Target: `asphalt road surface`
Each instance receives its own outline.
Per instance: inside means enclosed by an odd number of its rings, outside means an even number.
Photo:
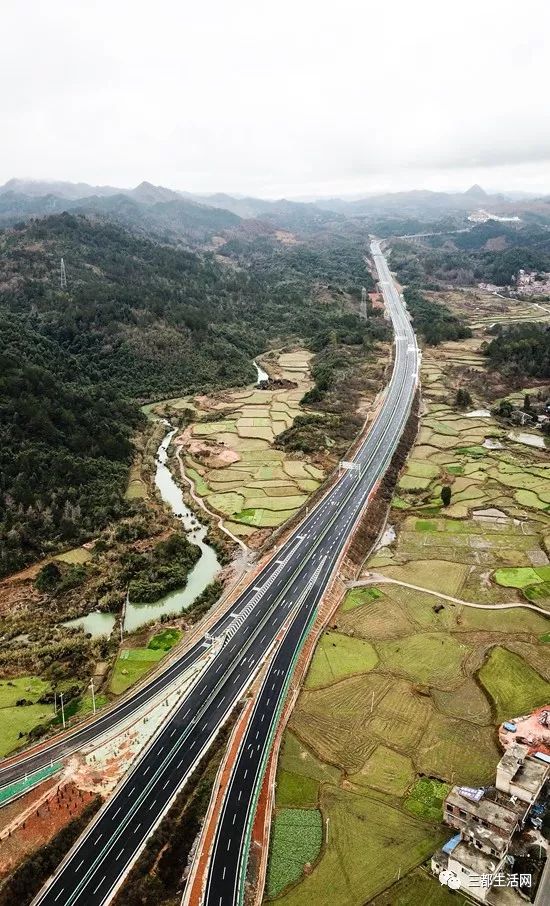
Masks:
[[[209,882],[208,901],[215,904],[235,902],[240,869],[246,848],[246,833],[260,766],[292,661],[351,530],[369,494],[390,461],[410,411],[418,370],[418,354],[409,320],[376,242],[372,247],[386,302],[394,324],[396,353],[393,373],[380,414],[354,458],[361,471],[347,471],[299,526],[212,633],[225,636],[225,640],[200,677],[86,831],[53,878],[33,902],[53,906],[97,906],[109,902],[147,840],[256,673],[284,625],[289,625],[269,670],[273,690],[264,683],[254,713],[252,739],[254,749],[248,769],[242,756],[242,773],[234,775],[234,797],[220,822]],[[193,657],[193,650],[183,657]]]
[[[340,517],[320,549],[326,558],[321,575],[311,590],[279,648],[262,685],[227,788],[220,818],[216,831],[208,874],[205,899],[206,906],[231,906],[242,902],[252,823],[258,795],[280,710],[285,697],[287,681],[295,658],[307,633],[309,621],[315,616],[316,608],[342,546],[352,527],[357,511],[382,474],[400,436],[409,412],[416,385],[419,361],[415,338],[407,315],[384,258],[380,253],[378,243],[373,242],[371,246],[387,308],[392,318],[396,340],[396,356],[392,380],[383,409],[371,434],[383,433],[384,441],[380,445],[376,442],[360,459],[364,463],[363,476],[351,501],[343,509]]]

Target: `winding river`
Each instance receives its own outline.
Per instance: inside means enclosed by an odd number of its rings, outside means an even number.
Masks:
[[[176,615],[188,608],[213,580],[221,569],[215,550],[205,540],[208,529],[184,503],[182,489],[175,482],[167,465],[168,449],[176,430],[166,422],[168,431],[157,449],[155,483],[163,500],[180,520],[190,542],[195,544],[200,548],[201,556],[190,572],[185,587],[174,591],[153,603],[128,602],[125,610],[124,621],[124,633],[131,633],[150,621],[158,619],[165,614]],[[66,626],[79,626],[93,636],[110,635],[115,625],[116,619],[115,614],[96,611],[67,622]],[[257,374],[257,385],[269,379],[267,372],[254,361]]]
[[[262,367],[258,365],[254,359],[253,364],[256,369],[257,373],[257,378],[256,385],[269,380],[269,375]]]
[[[167,465],[168,449],[176,430],[170,427],[158,449],[156,458],[157,462],[155,483],[163,500],[180,520],[189,541],[200,548],[201,556],[190,572],[184,588],[173,591],[156,602],[143,604],[136,602],[128,602],[126,609],[124,623],[124,632],[133,632],[144,624],[165,614],[178,614],[189,607],[213,580],[221,568],[215,550],[204,540],[208,530],[207,526],[200,523],[194,514],[184,503],[182,489],[176,484]]]

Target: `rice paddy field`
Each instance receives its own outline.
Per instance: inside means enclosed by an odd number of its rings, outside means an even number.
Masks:
[[[274,447],[276,437],[292,425],[296,416],[301,413],[300,400],[312,386],[310,374],[310,352],[299,351],[277,353],[268,364],[271,374],[284,385],[271,389],[251,388],[224,392],[211,396],[194,398],[191,407],[198,416],[175,441],[181,446],[187,475],[194,483],[195,492],[203,498],[207,506],[225,518],[226,525],[237,535],[246,538],[281,525],[300,508],[325,477],[323,469],[299,454],[289,454]]]
[[[473,288],[468,290],[462,289],[453,290],[445,292],[426,293],[427,296],[444,303],[454,314],[465,319],[472,329],[489,327],[497,321],[504,324],[526,321],[550,321],[550,305],[544,304],[541,308],[524,299],[505,298],[483,290]]]
[[[484,368],[474,342],[450,343],[434,352],[425,349],[422,374],[424,412],[418,438],[397,486],[389,519],[396,530],[396,540],[373,553],[363,568],[363,585],[351,588],[318,645],[301,694],[284,735],[278,775],[283,788],[275,807],[320,809],[324,837],[316,862],[288,881],[285,888],[267,890],[283,906],[309,906],[310,902],[343,906],[371,902],[378,906],[407,906],[421,902],[435,906],[466,902],[440,886],[425,868],[425,861],[453,832],[442,824],[442,802],[452,783],[479,786],[493,782],[500,753],[497,730],[500,722],[550,702],[550,471],[549,454],[514,442],[487,413],[483,400],[476,400],[471,413],[454,408],[455,389],[444,362],[450,358],[475,370]],[[451,486],[451,504],[444,508],[440,494],[443,484]],[[542,612],[522,608],[502,609],[498,604],[535,604]],[[272,838],[272,859],[277,859],[277,836]]]

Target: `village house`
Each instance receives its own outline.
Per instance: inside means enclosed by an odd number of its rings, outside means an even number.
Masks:
[[[444,801],[444,821],[458,832],[431,859],[432,872],[438,877],[451,878],[454,886],[483,903],[496,902],[491,895],[494,887],[513,877],[514,856],[509,853],[515,838],[524,828],[530,812],[541,793],[550,773],[550,759],[536,755],[530,755],[528,746],[513,743],[498,763],[495,787],[484,789],[454,786]]]

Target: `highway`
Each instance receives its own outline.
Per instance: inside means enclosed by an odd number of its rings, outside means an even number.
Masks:
[[[225,793],[220,819],[217,825],[207,879],[204,906],[234,906],[244,901],[244,887],[253,819],[267,761],[295,659],[307,634],[309,623],[314,619],[319,599],[341,549],[340,545],[333,555],[329,546],[323,572],[326,578],[316,584],[285,637],[267,673],[256,701],[252,715],[238,752],[232,774]],[[396,354],[392,380],[383,410],[378,420],[387,423],[387,444],[374,450],[365,463],[360,498],[364,499],[379,479],[398,440],[410,409],[418,377],[419,359],[413,330],[378,243],[373,242],[371,247],[387,309],[392,317],[396,342]],[[342,538],[346,538],[354,520],[355,507],[350,506],[348,516],[343,517],[344,530]]]
[[[395,332],[395,364],[382,409],[354,458],[361,471],[347,471],[298,527],[212,632],[225,640],[198,679],[92,823],[53,878],[33,903],[51,906],[97,906],[109,902],[144,845],[237,702],[251,682],[284,625],[289,625],[269,671],[273,690],[264,683],[254,711],[253,752],[248,768],[242,759],[242,793],[235,783],[236,808],[220,821],[209,881],[208,900],[217,904],[234,902],[246,845],[246,833],[262,758],[267,746],[291,664],[344,545],[372,489],[389,463],[409,413],[418,374],[418,354],[409,320],[376,242],[372,249]],[[180,660],[196,658],[205,648],[201,641]],[[227,862],[222,865],[223,848]],[[235,866],[230,876],[228,864]]]

